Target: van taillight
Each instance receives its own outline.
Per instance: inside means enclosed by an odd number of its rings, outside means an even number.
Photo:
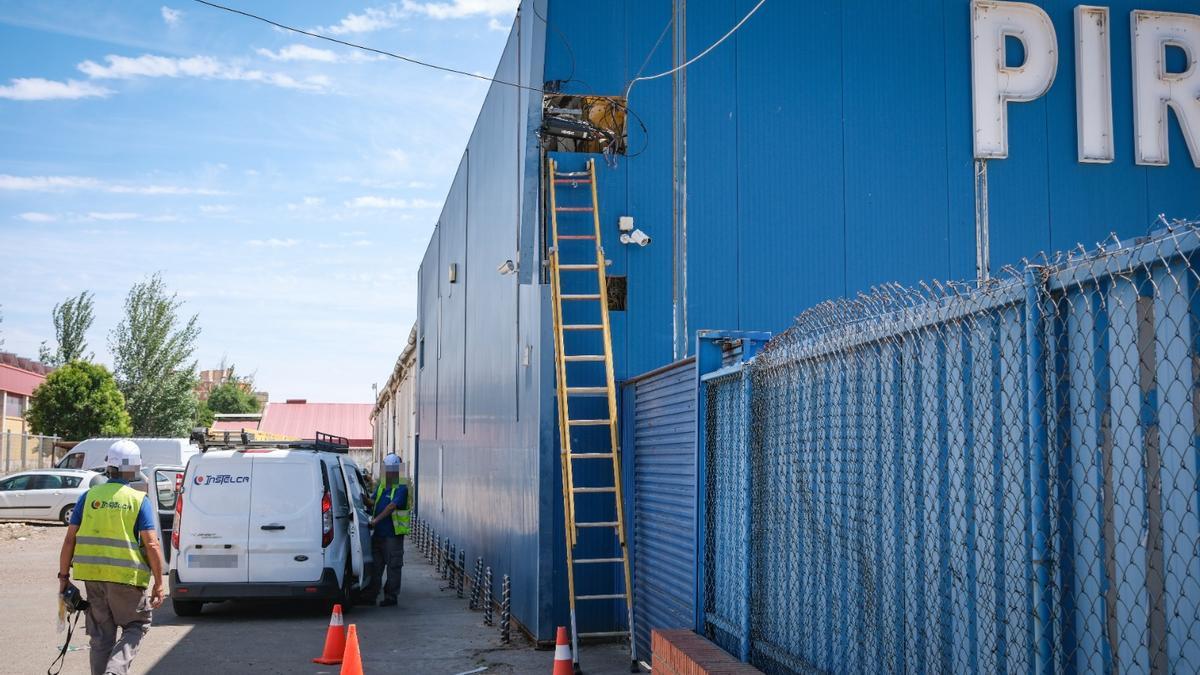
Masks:
[[[180,547],[180,541],[181,521],[183,506],[183,493],[176,491],[175,517],[173,525],[172,535],[171,539],[173,548],[178,551]]]
[[[321,502],[322,534],[322,546],[326,547],[332,542],[334,533],[331,496],[329,492],[324,492]]]

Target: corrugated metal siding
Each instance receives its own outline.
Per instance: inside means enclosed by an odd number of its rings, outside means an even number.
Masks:
[[[654,628],[694,628],[696,564],[696,368],[694,359],[688,359],[670,368],[630,385],[634,390],[634,410],[626,412],[626,424],[633,424],[632,476],[633,480],[632,536],[634,555],[634,615],[635,637],[639,658],[648,660],[650,631]]]

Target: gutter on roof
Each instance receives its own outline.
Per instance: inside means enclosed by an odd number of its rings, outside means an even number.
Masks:
[[[369,419],[373,421],[398,388],[401,381],[410,369],[404,365],[415,352],[417,340],[417,327],[415,323],[412,327],[406,344],[397,360],[392,372],[385,385],[380,391],[375,405]]]

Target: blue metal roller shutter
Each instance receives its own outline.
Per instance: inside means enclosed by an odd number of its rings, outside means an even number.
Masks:
[[[652,628],[693,628],[695,612],[696,546],[696,372],[694,359],[687,359],[631,381],[628,386],[634,390],[632,430],[634,625],[638,659],[650,661],[650,633]]]

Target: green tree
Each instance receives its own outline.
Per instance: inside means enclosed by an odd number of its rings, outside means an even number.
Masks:
[[[169,294],[159,273],[131,287],[125,302],[125,316],[109,336],[109,347],[114,357],[114,371],[118,386],[124,395],[135,434],[139,436],[187,437],[196,415],[198,403],[194,390],[197,382],[196,363],[192,358],[200,331],[196,314],[183,322],[177,314],[183,303],[173,293]]]
[[[214,413],[231,414],[257,413],[260,408],[260,402],[251,394],[249,383],[232,377],[230,380],[213,388],[209,394],[207,401],[207,405]]]
[[[125,408],[125,400],[112,375],[104,366],[75,360],[57,369],[33,392],[27,414],[33,433],[59,436],[66,440],[82,440],[93,437],[116,436],[129,436],[132,432],[130,417]]]
[[[213,412],[205,400],[198,403],[196,417],[193,426],[207,428],[211,427],[215,419]]]
[[[39,356],[41,362],[52,367],[58,367],[77,360],[91,360],[94,355],[90,353],[84,356],[87,348],[86,333],[91,327],[94,321],[94,296],[85,290],[77,296],[69,298],[54,307],[52,314],[58,348],[52,352],[44,342],[40,345]]]

